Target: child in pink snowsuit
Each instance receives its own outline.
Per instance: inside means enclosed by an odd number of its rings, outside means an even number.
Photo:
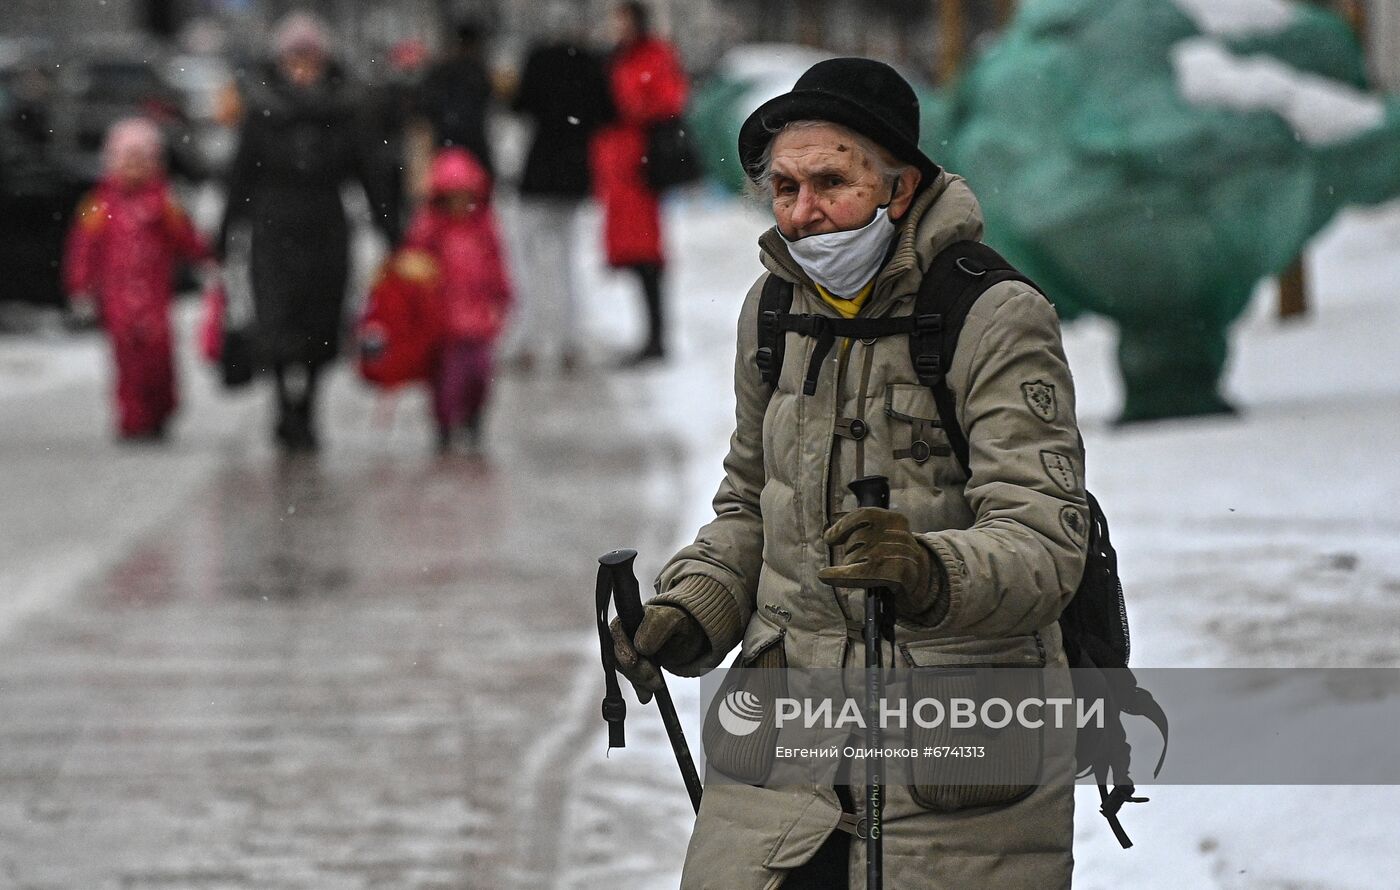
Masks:
[[[495,217],[490,204],[491,179],[479,162],[463,148],[447,148],[437,154],[430,169],[428,202],[412,221],[404,245],[427,252],[436,260],[443,316],[442,337],[433,380],[433,405],[440,451],[450,450],[457,431],[465,431],[472,452],[480,448],[481,421],[493,371],[493,347],[503,328],[512,295],[503,257]]]
[[[210,260],[210,250],[170,192],[164,175],[162,139],[155,125],[144,119],[130,118],[112,125],[104,146],[104,177],[80,204],[68,241],[64,264],[64,281],[75,311],[97,315],[111,342],[116,372],[115,390],[119,436],[124,439],[161,439],[177,404],[170,310],[173,293],[172,276],[178,258]]]

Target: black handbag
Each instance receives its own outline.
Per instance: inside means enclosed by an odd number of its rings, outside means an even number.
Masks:
[[[643,161],[643,172],[648,186],[657,192],[695,182],[702,178],[704,173],[698,150],[682,117],[674,117],[655,123],[650,127],[647,137],[647,151]]]

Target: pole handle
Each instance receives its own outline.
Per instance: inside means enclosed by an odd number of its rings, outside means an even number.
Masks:
[[[614,604],[622,627],[629,639],[634,639],[644,615],[639,585],[635,575],[634,564],[637,554],[634,549],[618,549],[599,557],[599,563],[611,576]],[[679,717],[663,677],[654,699],[660,712],[665,729],[694,810],[698,812],[703,792],[703,785],[693,761]]]
[[[857,479],[848,484],[848,488],[856,497],[859,507],[876,507],[888,509],[890,501],[890,490],[888,477],[880,475],[869,475]]]
[[[619,549],[610,552],[599,558],[599,563],[608,569],[613,581],[614,603],[623,629],[629,639],[633,639],[643,619],[644,614],[638,582],[635,575],[634,567],[637,551],[630,549]]]

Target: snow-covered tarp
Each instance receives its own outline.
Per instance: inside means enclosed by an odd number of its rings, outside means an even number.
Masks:
[[[1321,9],[1285,0],[1038,0],[1025,4],[1005,36],[972,67],[958,90],[952,113],[952,143],[942,159],[969,179],[984,204],[990,241],[1048,291],[1066,316],[1088,310],[1110,317],[1121,326],[1120,363],[1126,386],[1125,420],[1225,410],[1216,388],[1227,356],[1225,330],[1244,308],[1258,280],[1281,272],[1342,206],[1379,202],[1400,193],[1400,102],[1365,90],[1363,58],[1354,36],[1341,20]]]

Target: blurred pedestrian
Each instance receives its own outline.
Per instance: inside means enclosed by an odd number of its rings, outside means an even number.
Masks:
[[[340,190],[345,183],[358,180],[368,194],[375,221],[392,243],[396,239],[390,198],[379,193],[384,179],[373,173],[367,141],[358,129],[354,90],[332,57],[329,31],[317,17],[294,12],[281,21],[274,32],[275,62],[249,87],[238,149],[229,173],[228,201],[220,244],[226,245],[231,227],[246,222],[251,226],[251,269],[257,352],[273,373],[277,399],[276,442],[289,451],[313,451],[320,445],[313,418],[320,371],[338,355],[349,266],[349,228]]]
[[[386,212],[392,227],[399,228],[399,220],[407,205],[408,132],[414,111],[414,105],[428,57],[428,49],[420,39],[404,39],[388,48],[382,65],[363,105],[363,118],[371,154],[370,167],[372,174],[382,178],[381,192],[387,204]]]
[[[211,260],[210,249],[174,197],[165,177],[164,148],[159,128],[146,118],[129,118],[116,122],[107,133],[102,155],[104,174],[94,190],[81,201],[68,241],[63,272],[71,304],[79,315],[98,316],[111,343],[116,373],[117,434],[124,440],[162,440],[177,404],[171,319],[172,277],[179,260]]]
[[[648,185],[643,168],[651,126],[681,114],[685,107],[688,84],[675,49],[651,32],[649,8],[639,2],[623,2],[614,9],[612,23],[617,44],[607,70],[616,120],[602,127],[593,139],[591,155],[595,191],[603,207],[606,260],[612,267],[631,269],[641,282],[647,313],[647,339],[641,350],[628,360],[632,364],[661,359],[665,353],[665,331],[663,307],[663,270],[665,265],[658,194]]]
[[[611,116],[609,88],[601,59],[585,45],[571,5],[555,0],[544,10],[545,32],[553,36],[530,49],[511,108],[533,122],[534,132],[520,185],[520,244],[523,255],[530,258],[513,336],[516,346],[515,364],[529,371],[538,352],[556,350],[566,372],[578,363],[574,226],[582,203],[592,191],[587,149],[594,130]]]
[[[425,251],[435,261],[442,313],[442,336],[433,371],[433,411],[437,426],[439,451],[446,454],[457,445],[458,436],[465,436],[467,450],[475,455],[481,451],[483,418],[491,384],[494,345],[503,328],[512,297],[491,200],[492,180],[480,162],[463,148],[447,148],[437,154],[430,170],[428,203],[416,214],[405,240],[405,249]]]
[[[493,82],[484,56],[485,30],[479,23],[464,20],[456,26],[454,41],[446,57],[430,67],[418,93],[416,111],[428,128],[431,150],[453,146],[465,148],[479,161],[489,175],[495,174],[488,132],[488,114],[494,93]]]

